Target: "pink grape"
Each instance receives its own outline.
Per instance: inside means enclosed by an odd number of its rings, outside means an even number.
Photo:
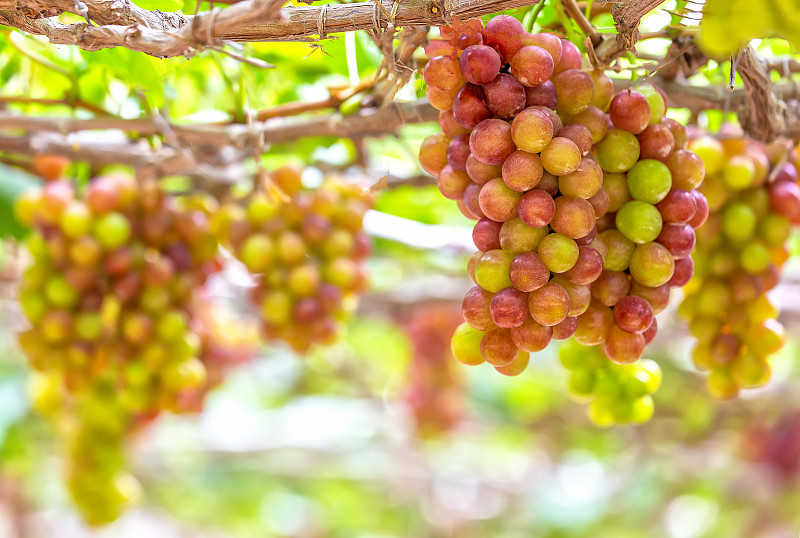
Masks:
[[[480,85],[486,84],[495,79],[499,73],[501,66],[501,60],[499,55],[496,50],[489,46],[485,45],[472,45],[463,50],[459,59],[459,64],[462,75],[469,82],[473,84]]]

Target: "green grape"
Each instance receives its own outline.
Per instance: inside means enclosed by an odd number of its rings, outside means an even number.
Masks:
[[[637,162],[627,173],[627,183],[630,194],[636,200],[652,204],[656,204],[665,198],[671,189],[672,181],[671,174],[667,166],[656,160],[650,159],[646,159]]]
[[[624,204],[617,213],[616,218],[616,225],[618,230],[627,238],[637,244],[643,244],[655,240],[661,232],[662,226],[662,218],[660,213],[656,207],[648,203],[636,200]]]

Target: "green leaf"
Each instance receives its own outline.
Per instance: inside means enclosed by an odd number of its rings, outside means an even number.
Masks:
[[[24,192],[37,187],[40,183],[38,178],[19,169],[0,164],[0,200],[0,237],[22,239],[31,231],[16,219],[13,209],[16,199]]]
[[[136,0],[134,3],[140,7],[149,10],[172,11],[179,11],[185,4],[179,0]]]

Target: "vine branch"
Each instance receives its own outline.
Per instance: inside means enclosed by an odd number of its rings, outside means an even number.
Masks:
[[[391,0],[380,0],[318,6],[291,6],[280,9],[286,0],[244,0],[222,10],[215,9],[193,17],[138,8],[128,0],[90,0],[86,2],[89,17],[102,25],[93,27],[86,23],[62,24],[50,18],[35,18],[40,15],[51,17],[63,11],[75,12],[77,7],[69,0],[0,0],[0,24],[17,28],[33,34],[46,36],[53,44],[74,45],[89,51],[120,46],[159,57],[189,56],[199,49],[224,40],[247,42],[268,41],[316,41],[332,34],[351,31],[448,24],[453,18],[466,19],[537,3],[533,0],[405,0],[396,3]]]

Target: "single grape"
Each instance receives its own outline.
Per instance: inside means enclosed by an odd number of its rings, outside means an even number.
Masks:
[[[561,57],[555,66],[553,74],[556,75],[567,70],[574,69],[580,69],[582,65],[582,56],[578,47],[568,40],[561,38],[562,48],[562,52]]]
[[[571,172],[560,176],[558,180],[559,191],[564,195],[587,199],[591,198],[599,191],[603,184],[603,173],[599,166],[594,160],[583,157],[577,168]]]
[[[548,282],[547,284],[529,293],[528,300],[529,311],[531,316],[537,323],[547,326],[552,326],[557,324],[564,320],[567,316],[570,308],[570,301],[569,296],[563,287],[553,282]]]
[[[666,100],[667,98],[665,93],[658,87],[651,83],[651,84],[640,87],[640,92],[647,100],[651,112],[649,122],[650,125],[659,124],[666,113],[667,107]]]
[[[452,102],[452,109],[454,117],[459,125],[467,129],[473,129],[481,122],[492,117],[492,114],[485,102],[482,87],[467,83],[458,92]]]
[[[656,207],[648,203],[635,200],[625,204],[616,214],[616,225],[618,230],[626,237],[635,243],[642,244],[647,243],[656,239],[661,231],[662,227],[662,220],[661,215]]]
[[[60,227],[65,236],[71,239],[77,239],[85,234],[90,230],[92,222],[92,216],[90,210],[84,203],[77,201],[71,201],[64,209],[59,222]]]
[[[558,178],[552,174],[545,171],[542,176],[542,178],[535,188],[535,189],[543,191],[547,193],[552,197],[556,196],[558,193]]]
[[[443,90],[428,86],[426,89],[426,96],[431,106],[438,110],[443,111],[452,109],[454,105],[454,102],[459,92],[463,87],[456,86],[452,88]]]
[[[658,330],[658,323],[657,318],[654,317],[650,326],[642,335],[645,341],[645,345],[650,344],[657,334]],[[654,388],[653,392],[656,390]]]
[[[689,256],[675,260],[675,267],[673,275],[667,283],[669,287],[683,287],[690,281],[694,273],[694,264],[693,259]]]
[[[132,233],[130,223],[126,217],[119,213],[113,212],[105,215],[96,222],[94,228],[94,235],[103,247],[107,249],[114,249],[128,242]]]
[[[555,199],[555,210],[553,218],[549,225],[553,231],[573,239],[585,237],[595,226],[596,215],[590,202],[581,198],[569,196],[561,196]]]
[[[587,310],[592,299],[591,291],[589,286],[576,284],[569,281],[561,275],[556,275],[551,281],[563,287],[567,292],[570,302],[568,317],[576,317],[583,313]]]
[[[527,369],[529,363],[530,357],[528,353],[523,351],[520,351],[515,359],[511,363],[504,366],[496,366],[495,369],[500,374],[512,377],[520,375]]]
[[[510,64],[510,73],[525,86],[532,87],[538,87],[551,77],[555,64],[553,58],[547,50],[538,46],[532,45],[528,45],[519,49],[512,58]]]
[[[676,224],[681,224],[688,223],[694,216],[697,209],[697,203],[694,196],[691,192],[679,189],[671,189],[665,197],[656,206],[661,214],[664,222]]]
[[[595,90],[594,85],[594,81],[590,75],[578,69],[567,69],[557,74],[553,78],[558,98],[556,109],[561,113],[569,115],[578,114],[587,108],[592,102]]]
[[[483,32],[484,43],[498,51],[504,64],[509,63],[518,50],[522,48],[527,40],[529,35],[524,29],[521,23],[513,17],[505,15],[497,15],[487,22]]]
[[[503,224],[490,219],[484,218],[475,223],[472,234],[474,244],[478,250],[485,251],[501,249],[500,236],[500,231]]]
[[[428,85],[439,90],[445,90],[460,86],[462,81],[462,75],[460,70],[458,61],[449,56],[437,56],[429,60],[425,67],[423,75]]]
[[[453,138],[449,143],[446,154],[448,164],[450,164],[455,170],[466,171],[466,161],[470,154],[469,142],[470,134],[461,134]]]
[[[593,143],[598,143],[603,139],[608,130],[608,123],[606,115],[598,107],[589,105],[586,109],[579,113],[568,118],[567,124],[579,124],[585,126],[591,134]]]
[[[676,150],[686,148],[688,143],[685,127],[676,121],[670,118],[662,118],[660,123],[668,128],[673,135]]]
[[[490,305],[490,310],[491,318],[498,327],[507,328],[519,327],[528,317],[527,305],[528,299],[527,294],[520,291],[512,287],[507,287],[497,292],[491,300]]]
[[[754,274],[760,273],[766,270],[770,262],[770,256],[769,249],[762,243],[758,241],[747,242],[740,252],[739,259],[741,267],[749,273]]]
[[[608,329],[613,325],[614,321],[613,314],[611,309],[593,300],[588,309],[577,318],[577,328],[574,334],[575,340],[579,343],[586,346],[591,346],[601,344],[605,339]]]
[[[591,293],[593,298],[599,303],[609,307],[616,305],[620,300],[629,294],[631,287],[630,277],[627,273],[620,271],[615,271],[603,270],[599,277],[591,284]]]
[[[531,292],[545,285],[550,280],[550,273],[547,267],[538,255],[533,252],[524,252],[516,255],[510,265],[509,273],[511,282],[515,288],[523,292]]]
[[[649,159],[639,160],[628,172],[627,177],[628,189],[631,195],[634,199],[652,204],[656,204],[665,198],[671,189],[672,180],[670,172],[666,165],[657,160]]]
[[[520,199],[518,207],[519,218],[528,225],[537,228],[547,226],[552,220],[555,214],[556,205],[552,197],[544,191],[535,189],[524,194]]]
[[[471,153],[466,162],[466,171],[469,177],[476,183],[483,184],[494,178],[501,177],[501,165],[489,165],[478,161]]]
[[[253,234],[243,244],[239,252],[239,257],[243,264],[247,267],[248,271],[255,274],[260,273],[264,273],[272,264],[274,253],[274,244],[271,238],[265,234]]]
[[[562,40],[555,34],[544,32],[538,32],[527,37],[526,42],[527,45],[534,45],[545,49],[550,55],[554,63],[558,63],[560,61],[562,53]]]
[[[486,103],[488,107],[495,115],[506,119],[511,118],[525,108],[527,99],[525,89],[521,83],[513,76],[506,74],[499,74],[495,79],[483,86]]]
[[[657,123],[650,125],[643,131],[637,135],[640,146],[640,159],[653,159],[664,162],[673,151],[675,147],[675,141],[672,132],[663,124]]]
[[[537,87],[526,87],[526,106],[530,107],[535,106],[543,106],[551,108],[555,108],[557,101],[557,96],[554,84],[551,80],[547,80]]]
[[[462,201],[465,209],[469,212],[470,216],[476,219],[480,219],[486,217],[480,208],[479,201],[479,196],[481,188],[481,184],[471,181],[464,190],[461,202]]]
[[[593,196],[588,199],[594,210],[594,212],[597,218],[601,218],[607,214],[611,203],[610,197],[608,191],[601,187]]]
[[[554,131],[553,124],[545,112],[534,108],[529,107],[518,114],[511,123],[511,137],[518,148],[529,153],[540,153],[552,140]]]
[[[771,187],[769,191],[769,203],[773,211],[795,222],[800,216],[800,188],[797,184],[784,181],[776,184]]]
[[[651,116],[650,106],[647,99],[640,93],[636,91],[628,90],[619,92],[612,100],[610,106],[608,114],[611,121],[617,129],[621,129],[633,134],[639,134],[648,126]]]
[[[478,285],[493,293],[512,285],[509,275],[509,270],[513,259],[513,255],[502,250],[491,250],[486,252],[482,255],[475,268],[475,274]]]
[[[667,159],[666,163],[672,175],[673,187],[685,190],[692,190],[698,187],[702,183],[705,176],[704,164],[700,158],[690,150],[678,149]]]
[[[557,233],[551,233],[542,239],[538,246],[537,252],[544,263],[551,272],[562,273],[572,268],[577,261],[579,253],[579,249],[574,240],[570,238]]]
[[[694,216],[688,221],[689,225],[696,229],[701,227],[707,220],[709,216],[709,206],[705,197],[701,192],[695,190],[690,192],[694,197],[696,206]]]
[[[486,332],[483,336],[480,345],[480,351],[485,361],[493,366],[504,366],[509,364],[515,360],[518,354],[518,349],[513,340],[509,329],[497,328]]]
[[[620,129],[609,129],[604,137],[595,147],[595,155],[598,163],[605,172],[625,172],[631,169],[639,159],[640,153],[639,143],[635,135]]]
[[[582,156],[586,156],[591,151],[593,143],[592,134],[587,127],[578,123],[572,123],[564,126],[557,134],[557,136],[567,138],[573,141],[578,147]]]
[[[718,173],[722,168],[725,161],[725,149],[722,143],[712,136],[700,136],[695,138],[688,144],[688,148],[696,154],[703,161],[705,169],[707,175],[713,175]]]
[[[486,84],[495,79],[499,73],[501,66],[501,60],[497,51],[491,47],[486,45],[472,45],[463,50],[459,58],[459,64],[460,70],[464,78],[469,82],[476,85],[481,85]]]
[[[513,190],[508,187],[501,178],[495,178],[482,186],[479,196],[479,202],[480,208],[487,217],[498,222],[504,222],[512,219],[517,216],[521,197],[521,193]]]
[[[557,176],[562,176],[575,171],[579,166],[581,162],[581,153],[577,145],[570,139],[563,137],[555,137],[550,142],[541,152],[540,156],[542,165],[545,171]]]
[[[430,135],[432,136],[443,135],[446,137],[451,139],[461,134],[468,134],[469,130],[459,125],[456,121],[452,111],[448,109],[440,111],[439,116],[439,123],[443,133],[437,133],[437,135]]]
[[[613,311],[616,324],[623,330],[632,333],[642,334],[649,328],[655,318],[652,306],[643,298],[636,296],[627,296],[619,300],[614,307]]]
[[[619,364],[630,364],[640,359],[644,351],[645,344],[644,337],[640,334],[636,334],[624,331],[616,325],[612,325],[608,331],[604,345],[604,350],[609,359]]]
[[[472,182],[465,171],[457,170],[447,163],[441,170],[437,178],[437,185],[442,195],[446,198],[454,200],[463,198],[465,189]]]
[[[631,200],[631,197],[628,188],[626,173],[619,173],[603,172],[603,188],[608,192],[609,198],[609,203],[608,212],[613,213],[617,212],[625,203]]]
[[[528,317],[520,326],[511,329],[511,333],[512,339],[517,348],[529,352],[537,352],[546,348],[550,342],[553,334],[554,328],[540,324]]]
[[[560,323],[552,327],[552,340],[565,340],[571,338],[575,333],[577,329],[578,323],[577,317],[567,317]]]
[[[586,285],[590,284],[596,280],[602,272],[604,262],[599,252],[595,249],[589,246],[580,246],[577,260],[574,266],[562,274],[564,278],[573,283],[582,285]]]
[[[685,224],[666,224],[657,238],[656,241],[667,248],[672,256],[677,260],[689,256],[694,248],[696,240],[694,229]]]
[[[538,184],[542,177],[543,169],[539,155],[532,153],[528,153],[521,150],[517,150],[507,157],[502,166],[501,173],[503,179],[508,187],[516,191],[523,192],[531,190]]]
[[[512,137],[512,129],[510,124],[497,118],[482,120],[474,129],[469,138],[469,147],[472,154],[477,160],[490,165],[501,165],[517,148]]]
[[[472,327],[466,323],[462,323],[455,331],[451,340],[451,352],[455,358],[464,364],[469,365],[477,365],[481,364],[485,361],[481,353],[481,342],[485,333]]]
[[[499,234],[499,248],[511,253],[531,252],[537,249],[540,242],[548,233],[547,227],[532,227],[525,223],[518,217],[502,223]]]
[[[656,287],[664,285],[669,281],[673,274],[675,265],[673,256],[667,248],[658,243],[647,243],[642,245],[637,246],[631,258],[630,269],[631,276],[642,285],[650,287]]]

